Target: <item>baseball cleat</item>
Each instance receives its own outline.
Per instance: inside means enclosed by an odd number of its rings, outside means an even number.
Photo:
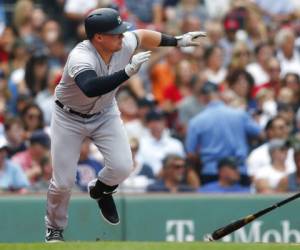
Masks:
[[[46,232],[45,241],[47,243],[53,243],[60,242],[64,242],[63,234],[63,230],[47,228]]]
[[[99,207],[102,215],[105,221],[112,225],[116,225],[120,222],[116,206],[115,207],[115,203],[111,194],[106,196],[105,196],[97,201]]]
[[[115,189],[118,186],[108,186],[96,179],[91,181],[88,184],[88,190],[91,198],[95,199],[96,200],[101,213],[105,221],[112,225],[116,225],[120,223],[119,217],[115,203],[113,198],[112,195],[116,192]],[[106,191],[102,190],[105,189]]]

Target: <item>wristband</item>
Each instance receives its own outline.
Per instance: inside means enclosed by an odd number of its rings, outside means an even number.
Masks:
[[[161,33],[161,40],[159,46],[173,46],[173,47],[177,46],[177,39],[175,37]]]

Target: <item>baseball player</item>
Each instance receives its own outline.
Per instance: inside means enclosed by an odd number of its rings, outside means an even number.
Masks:
[[[47,196],[47,204],[45,220],[46,228],[45,242],[56,242],[63,241],[63,231],[67,224],[67,210],[72,188],[76,177],[76,169],[82,142],[87,137],[91,139],[104,156],[104,167],[99,173],[97,178],[89,183],[89,195],[97,202],[103,217],[107,222],[114,225],[119,223],[119,216],[112,196],[118,185],[130,175],[133,165],[129,142],[121,120],[115,97],[118,87],[138,71],[142,64],[147,62],[151,54],[150,50],[133,55],[138,47],[150,49],[160,46],[194,46],[199,45],[199,41],[194,38],[205,37],[205,32],[190,32],[178,37],[171,36],[150,30],[138,30],[129,32],[130,25],[122,20],[117,10],[106,8],[93,10],[85,19],[85,31],[88,39],[81,42],[70,52],[61,80],[55,91],[55,106],[51,124],[51,149],[53,169],[53,173]]]

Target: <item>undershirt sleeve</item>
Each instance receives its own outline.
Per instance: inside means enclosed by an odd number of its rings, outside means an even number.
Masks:
[[[86,70],[78,74],[75,78],[75,82],[77,85],[87,97],[94,97],[98,96],[103,95],[115,89],[125,81],[129,79],[129,76],[126,74],[124,69],[110,75],[98,77],[95,71],[93,70]]]

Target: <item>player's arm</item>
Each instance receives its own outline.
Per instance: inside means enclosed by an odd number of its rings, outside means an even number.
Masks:
[[[77,85],[81,90],[87,97],[94,97],[102,95],[107,93],[115,89],[116,88],[129,78],[124,69],[110,75],[98,77],[95,71],[93,70],[86,70],[78,74],[75,78],[75,82]]]
[[[149,60],[151,54],[150,50],[145,52],[141,52],[133,56],[130,63],[126,65],[124,69],[109,75],[103,76],[98,76],[94,70],[85,70],[79,73],[75,78],[75,82],[77,85],[87,97],[94,97],[98,96],[103,95],[115,89],[124,82],[137,72],[143,63]]]
[[[139,29],[141,30],[135,30],[134,32],[137,36],[139,44],[140,47],[149,49],[161,46],[176,46],[181,47],[192,46],[196,46],[200,45],[200,41],[196,38],[204,37],[206,36],[206,32],[199,31],[189,32],[180,36],[173,36],[162,33],[155,31],[143,29]]]

